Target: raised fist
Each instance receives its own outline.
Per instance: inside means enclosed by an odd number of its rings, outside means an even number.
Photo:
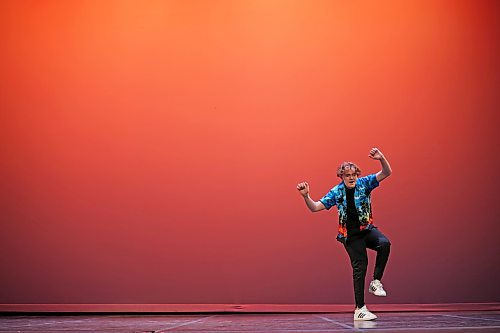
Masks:
[[[302,182],[297,185],[297,189],[300,193],[304,197],[308,195],[309,191],[309,184],[306,182]]]
[[[377,148],[372,148],[368,156],[373,159],[378,160],[380,160],[385,157],[384,156],[381,151]]]

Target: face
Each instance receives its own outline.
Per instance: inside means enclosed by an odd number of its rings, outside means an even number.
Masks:
[[[358,177],[354,168],[349,168],[351,169],[344,169],[344,173],[342,177],[343,180],[346,187],[349,188],[354,188],[356,184],[356,181]]]

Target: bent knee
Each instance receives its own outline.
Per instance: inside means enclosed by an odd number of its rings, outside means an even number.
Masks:
[[[377,247],[378,250],[389,250],[391,246],[391,244],[389,240],[388,239],[384,239],[383,241],[382,239]]]

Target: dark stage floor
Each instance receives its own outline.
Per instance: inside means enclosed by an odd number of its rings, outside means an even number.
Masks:
[[[198,332],[202,333],[215,332],[267,333],[304,332],[409,332],[500,332],[500,311],[468,312],[406,312],[392,313],[386,312],[378,313],[379,318],[375,321],[369,322],[354,322],[351,314],[344,313],[308,314],[241,314],[151,315],[89,315],[85,314],[73,315],[4,315],[0,317],[0,332],[134,332]]]

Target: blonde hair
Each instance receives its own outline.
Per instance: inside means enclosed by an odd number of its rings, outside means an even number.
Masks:
[[[358,176],[361,174],[361,170],[355,163],[351,162],[344,162],[338,167],[337,172],[337,176],[342,179],[343,176],[345,171],[347,170],[354,169],[357,176]]]

